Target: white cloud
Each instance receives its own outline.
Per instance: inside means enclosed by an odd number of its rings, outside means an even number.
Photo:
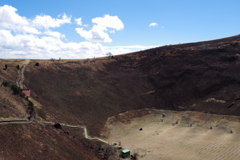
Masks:
[[[65,14],[63,14],[61,19],[57,19],[50,17],[52,16],[46,15],[40,15],[42,16],[37,15],[32,22],[33,26],[35,26],[37,28],[54,28],[59,27],[64,24],[69,23],[71,23],[71,17],[69,17]]]
[[[122,22],[118,17],[119,16],[112,16],[106,15],[103,17],[97,17],[92,19],[92,22],[97,24],[97,25],[102,27],[105,28],[112,28],[118,30],[120,30],[124,28],[124,24]]]
[[[76,18],[74,19],[77,24],[81,26],[82,24],[82,18]]]
[[[39,37],[34,35],[12,35],[10,31],[6,30],[0,30],[0,50],[2,54],[1,57],[4,58],[33,58],[44,59],[57,58],[59,57],[67,59],[72,58],[76,58],[80,59],[83,58],[87,58],[97,56],[104,56],[107,48],[98,43],[84,42],[77,43],[73,42],[64,43],[62,40],[56,37],[48,36]]]
[[[0,29],[8,29],[12,30],[12,31],[17,33],[18,32],[29,33],[36,34],[40,34],[40,32],[35,28],[30,25],[30,21],[25,17],[20,16],[16,13],[17,9],[13,7],[8,5],[5,5],[0,7]]]
[[[60,57],[65,58],[87,58],[95,56],[104,56],[107,48],[98,43],[84,42],[77,43],[73,42],[63,42],[61,38],[65,38],[65,35],[59,32],[53,31],[49,29],[59,27],[66,23],[71,23],[71,17],[64,14],[59,18],[53,18],[48,15],[38,15],[32,19],[28,19],[25,17],[21,16],[16,13],[17,9],[11,6],[5,5],[0,7],[0,58],[35,58],[44,59]]]
[[[155,23],[151,23],[150,22],[149,27],[153,27],[158,26],[158,24],[154,22]]]
[[[27,25],[29,24],[28,20],[24,17],[22,17],[15,13],[17,10],[17,9],[11,6],[5,5],[0,7],[0,17],[1,25],[5,27],[10,27],[9,24],[14,25]]]
[[[45,34],[59,39],[61,38],[65,38],[65,35],[58,32],[50,31],[52,30],[48,30],[43,33]]]
[[[82,28],[77,28],[75,29],[78,34],[83,37],[87,40],[91,41],[92,42],[112,42],[112,40],[109,36],[108,33],[104,32],[106,31],[106,29],[100,26],[94,25],[92,29],[89,31],[87,31]]]
[[[110,31],[110,33],[115,33],[115,30],[111,30],[113,31]]]
[[[76,25],[87,27],[89,26],[86,24],[82,24],[82,18],[75,18],[74,21],[78,24]]]
[[[124,53],[131,52],[135,49],[141,46],[129,47],[123,46],[111,47],[107,47],[97,42],[110,42],[113,40],[109,37],[108,33],[114,33],[124,28],[122,21],[116,16],[105,15],[104,17],[93,18],[92,21],[94,24],[92,28],[88,31],[82,28],[75,28],[76,32],[86,39],[90,41],[80,42],[79,43],[73,42],[64,42],[65,35],[53,29],[59,27],[67,23],[71,23],[71,17],[64,14],[58,17],[59,18],[54,18],[48,15],[37,15],[31,19],[21,16],[17,13],[17,9],[9,5],[0,6],[0,58],[21,58],[44,59],[57,58],[61,57],[63,59],[78,59],[96,57],[106,56],[106,52],[110,52],[115,55]],[[81,26],[87,26],[82,24],[82,18],[74,19],[77,24]]]
[[[110,28],[117,30],[120,30],[124,28],[124,25],[122,21],[116,16],[105,15],[104,17],[97,17],[92,19],[92,22],[95,23],[91,30],[87,31],[83,28],[76,28],[75,31],[81,36],[87,40],[91,42],[112,42],[112,40],[109,36],[107,32],[109,27]],[[115,33],[115,31],[110,31],[110,33]]]

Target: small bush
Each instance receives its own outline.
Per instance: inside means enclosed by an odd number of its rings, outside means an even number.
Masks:
[[[56,129],[62,129],[62,127],[59,123],[55,123],[54,126]]]
[[[27,109],[27,113],[31,116],[29,117],[34,116],[35,112],[34,107],[33,106],[29,106]]]
[[[3,84],[2,85],[5,87],[6,87],[10,84],[6,81],[5,81],[1,83]]]
[[[21,92],[20,91],[19,96],[25,98],[25,94]]]
[[[19,71],[20,67],[18,64],[16,67]]]
[[[39,66],[39,65],[38,61],[35,65],[35,66]]]
[[[12,90],[14,94],[19,94],[19,96],[21,92],[22,94],[22,89],[19,87],[15,85],[12,85],[11,87],[11,91]]]
[[[31,102],[33,101],[28,100],[28,105],[29,107],[33,107],[35,105]]]

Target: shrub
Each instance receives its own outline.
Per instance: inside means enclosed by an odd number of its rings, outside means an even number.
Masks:
[[[35,105],[31,102],[33,101],[31,101],[29,99],[28,104],[29,107],[33,107]]]
[[[6,87],[10,84],[6,81],[5,81],[1,83],[3,84],[2,85],[5,87]]]
[[[34,116],[35,112],[35,111],[33,106],[29,106],[27,109],[27,113],[29,113],[30,117],[33,116]]]
[[[62,127],[59,123],[55,123],[54,126],[56,129],[62,129]]]
[[[20,67],[18,64],[16,67],[19,71]]]
[[[21,92],[19,93],[20,97],[21,97],[25,98],[25,94]]]
[[[39,65],[38,61],[35,65],[35,66],[39,66]]]
[[[19,87],[15,85],[12,85],[11,87],[11,91],[12,90],[14,94],[19,94],[19,96],[21,92],[22,94],[22,89]]]

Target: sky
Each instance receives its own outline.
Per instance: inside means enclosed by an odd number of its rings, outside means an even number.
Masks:
[[[49,59],[53,58],[70,59],[82,59],[106,56],[109,52],[114,55],[122,54],[166,45],[204,41],[228,37],[240,34],[239,30],[240,28],[240,0],[142,0],[138,1],[130,0],[63,0],[43,0],[39,1],[27,0],[0,0],[0,58],[11,59]]]

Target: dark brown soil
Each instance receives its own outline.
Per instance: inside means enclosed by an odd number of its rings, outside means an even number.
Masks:
[[[98,137],[107,118],[116,114],[130,110],[145,108],[151,108],[175,110],[193,110],[201,112],[232,115],[240,115],[240,101],[237,100],[240,98],[240,79],[239,75],[240,65],[240,36],[235,36],[229,38],[212,41],[196,43],[166,46],[129,54],[107,58],[85,60],[53,61],[39,61],[39,66],[34,66],[36,62],[32,61],[27,67],[25,74],[25,79],[24,84],[31,89],[33,98],[38,97],[38,101],[45,107],[37,112],[45,119],[47,114],[52,116],[48,118],[60,122],[65,122],[83,124],[88,127],[90,135]],[[212,98],[225,101],[225,103],[211,102],[206,102],[208,98]]]
[[[126,111],[148,108],[165,109],[169,110],[182,111],[189,110],[194,111],[227,115],[240,115],[240,78],[239,74],[240,66],[240,35],[232,37],[218,40],[204,42],[166,46],[114,57],[100,58],[85,60],[63,60],[59,61],[43,60],[32,60],[26,67],[25,72],[24,87],[31,89],[31,97],[42,106],[35,109],[38,118],[59,123],[63,123],[85,125],[88,129],[89,133],[92,137],[99,136],[108,117],[110,117]],[[0,146],[1,158],[6,159],[91,159],[100,159],[102,155],[99,155],[99,147],[103,144],[95,141],[89,141],[81,137],[77,138],[67,132],[55,129],[53,126],[44,126],[35,124],[23,125],[10,124],[12,125],[1,125],[0,133],[1,139]],[[0,118],[22,118],[26,116],[27,103],[18,96],[12,94],[12,91],[8,88],[0,86]],[[7,81],[11,83],[16,83],[17,79],[17,70],[15,66],[22,62],[20,60],[1,60],[1,66],[8,64],[7,70],[0,70],[0,82]],[[134,117],[148,114],[148,109],[143,112],[132,115]],[[83,131],[79,130],[73,132],[81,132],[81,136]],[[38,66],[34,65],[38,62]]]
[[[57,160],[64,159],[79,160],[77,159],[86,160],[95,160],[100,159],[105,152],[104,150],[98,151],[98,149],[106,148],[106,145],[100,142],[87,140],[82,135],[82,131],[78,129],[65,128],[61,129],[56,129],[50,125],[28,124],[10,124],[6,125],[1,125],[0,128],[0,159],[22,160],[26,159],[31,160],[41,160],[46,159]],[[108,146],[107,147],[112,148]]]

